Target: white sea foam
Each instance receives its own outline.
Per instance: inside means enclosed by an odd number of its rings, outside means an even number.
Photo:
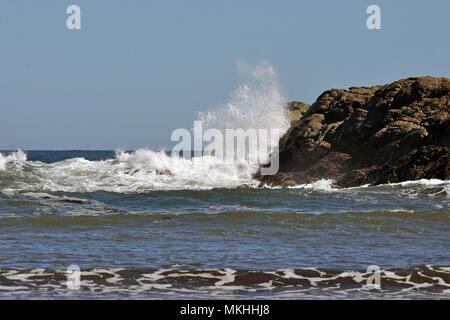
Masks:
[[[329,191],[338,190],[337,188],[333,187],[334,181],[335,180],[329,179],[321,179],[312,183],[306,184],[302,184],[288,187],[288,188],[297,189],[305,189],[320,190]]]
[[[220,187],[231,188],[246,184],[256,184],[251,178],[256,166],[238,165],[234,166],[225,163],[221,160],[212,156],[189,159],[169,157],[164,151],[156,152],[148,150],[138,150],[131,153],[119,151],[115,158],[103,161],[91,161],[81,158],[75,158],[55,163],[48,164],[40,162],[28,162],[29,170],[25,171],[18,169],[21,179],[11,179],[6,189],[10,192],[18,191],[39,192],[59,191],[70,192],[84,192],[103,191],[124,193],[129,192],[144,192],[152,190],[191,189],[207,189]]]
[[[393,186],[398,185],[404,186],[413,185],[444,185],[450,183],[450,180],[430,179],[419,179],[421,180],[407,181],[396,183],[389,184]]]
[[[212,296],[222,298],[265,298],[269,297],[277,299],[290,298],[322,298],[347,299],[351,298],[368,299],[444,298],[448,298],[450,284],[447,275],[448,267],[428,266],[408,269],[383,269],[379,271],[381,287],[376,290],[371,289],[367,284],[372,276],[372,272],[346,270],[338,271],[325,271],[314,268],[269,270],[265,271],[222,269],[183,269],[179,268],[142,270],[98,268],[81,271],[81,283],[82,291],[68,291],[65,281],[54,281],[55,278],[67,278],[67,270],[36,269],[32,270],[22,268],[10,269],[0,269],[1,293],[2,298],[18,297],[22,299],[41,297],[60,298],[66,297],[91,298],[117,298],[121,297],[132,298],[205,298]],[[252,280],[247,285],[247,279]]]
[[[390,186],[406,186],[404,187],[413,186],[443,186],[445,191],[450,187],[450,180],[432,179],[425,179],[406,181],[397,183],[383,184],[375,186],[368,184],[363,185],[354,187],[344,188],[338,188],[334,186],[335,181],[332,179],[321,179],[312,183],[306,184],[302,184],[294,186],[288,187],[295,189],[310,189],[332,191],[358,189],[363,189],[371,187],[374,188]]]

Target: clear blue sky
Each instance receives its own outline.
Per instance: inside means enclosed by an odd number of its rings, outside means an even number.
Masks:
[[[428,75],[450,77],[450,1],[394,0],[264,1],[260,0],[230,1],[182,1],[44,0],[40,1],[2,0],[0,6],[0,149],[104,149],[149,147],[153,148],[170,145],[170,134],[174,128],[191,128],[196,112],[226,101],[230,91],[238,85],[236,63],[238,59],[251,63],[267,59],[277,70],[286,99],[313,102],[325,89],[388,83],[401,78]],[[366,7],[377,3],[382,9],[382,30],[369,31],[366,27]],[[66,28],[66,7],[71,4],[80,5],[82,12],[82,30],[71,31]]]

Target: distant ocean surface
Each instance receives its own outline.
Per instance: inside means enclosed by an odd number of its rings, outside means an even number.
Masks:
[[[2,151],[0,158],[0,298],[245,298],[432,298],[450,298],[450,181],[426,180],[398,184],[340,189],[327,180],[285,189],[257,188],[258,182],[252,180],[253,166],[229,166],[211,157],[202,157],[189,160],[171,157],[164,152],[140,150],[132,152],[97,151]],[[77,264],[81,269],[81,290],[69,290],[66,285],[66,268]],[[381,270],[381,289],[371,289],[366,286],[369,265],[377,265]]]

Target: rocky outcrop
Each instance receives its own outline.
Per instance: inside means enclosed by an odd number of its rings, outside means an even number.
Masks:
[[[293,113],[291,127],[280,141],[280,151],[279,155],[280,167],[278,174],[271,176],[257,176],[264,184],[285,186],[302,183],[309,183],[322,178],[333,179],[340,185],[346,187],[359,185],[388,183],[427,178],[449,179],[450,123],[449,115],[450,107],[450,78],[419,77],[400,80],[388,85],[369,87],[353,87],[346,90],[334,89],[325,92],[310,106],[300,103],[290,102],[287,107]]]

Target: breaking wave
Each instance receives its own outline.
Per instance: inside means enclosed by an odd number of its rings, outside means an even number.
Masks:
[[[237,165],[233,166],[213,156],[197,157],[189,159],[168,156],[164,151],[156,152],[148,150],[138,150],[131,153],[120,151],[116,152],[115,158],[101,161],[90,161],[83,158],[75,158],[53,163],[45,163],[37,161],[24,162],[10,157],[2,157],[8,165],[5,172],[0,175],[0,184],[3,188],[3,192],[39,192],[43,191],[84,192],[104,191],[125,193],[144,192],[155,190],[197,189],[224,188],[231,188],[246,184],[251,185],[257,183],[251,179],[255,169],[253,166]]]
[[[82,192],[104,191],[111,192],[144,192],[154,190],[232,188],[243,185],[253,186],[258,183],[251,178],[259,167],[259,163],[241,161],[232,163],[216,156],[205,156],[189,159],[168,156],[164,151],[139,150],[132,152],[117,151],[115,158],[101,161],[90,161],[83,158],[75,158],[49,164],[36,161],[26,161],[26,154],[20,150],[8,155],[0,155],[0,178],[0,188],[5,192],[34,192],[49,191]],[[199,113],[199,120],[203,122],[204,129],[214,128],[219,130],[232,129],[264,129],[268,130],[277,129],[282,134],[288,130],[289,123],[285,108],[285,100],[281,94],[275,69],[269,64],[264,62],[249,69],[249,81],[232,92],[230,96],[229,102],[210,111]],[[278,138],[268,134],[268,150],[257,149],[260,163],[268,159],[271,151],[278,143]]]
[[[260,183],[252,178],[259,166],[251,164],[231,164],[213,156],[194,157],[190,159],[169,156],[163,151],[137,150],[133,152],[117,151],[114,158],[100,161],[92,161],[80,157],[52,163],[46,163],[38,161],[27,161],[27,156],[22,150],[5,155],[0,154],[0,189],[3,193],[44,192],[92,192],[99,191],[123,193],[143,193],[156,190],[206,190],[216,188],[236,188],[242,186],[257,187]],[[406,192],[410,195],[430,191],[437,190],[435,194],[444,194],[450,196],[450,181],[435,179],[424,179],[378,186],[366,185],[347,189],[371,190],[378,192],[392,192],[393,188],[400,192]],[[336,187],[332,179],[322,179],[312,183],[299,185],[288,188],[308,191],[337,192],[342,189]],[[276,189],[281,187],[272,187]]]

